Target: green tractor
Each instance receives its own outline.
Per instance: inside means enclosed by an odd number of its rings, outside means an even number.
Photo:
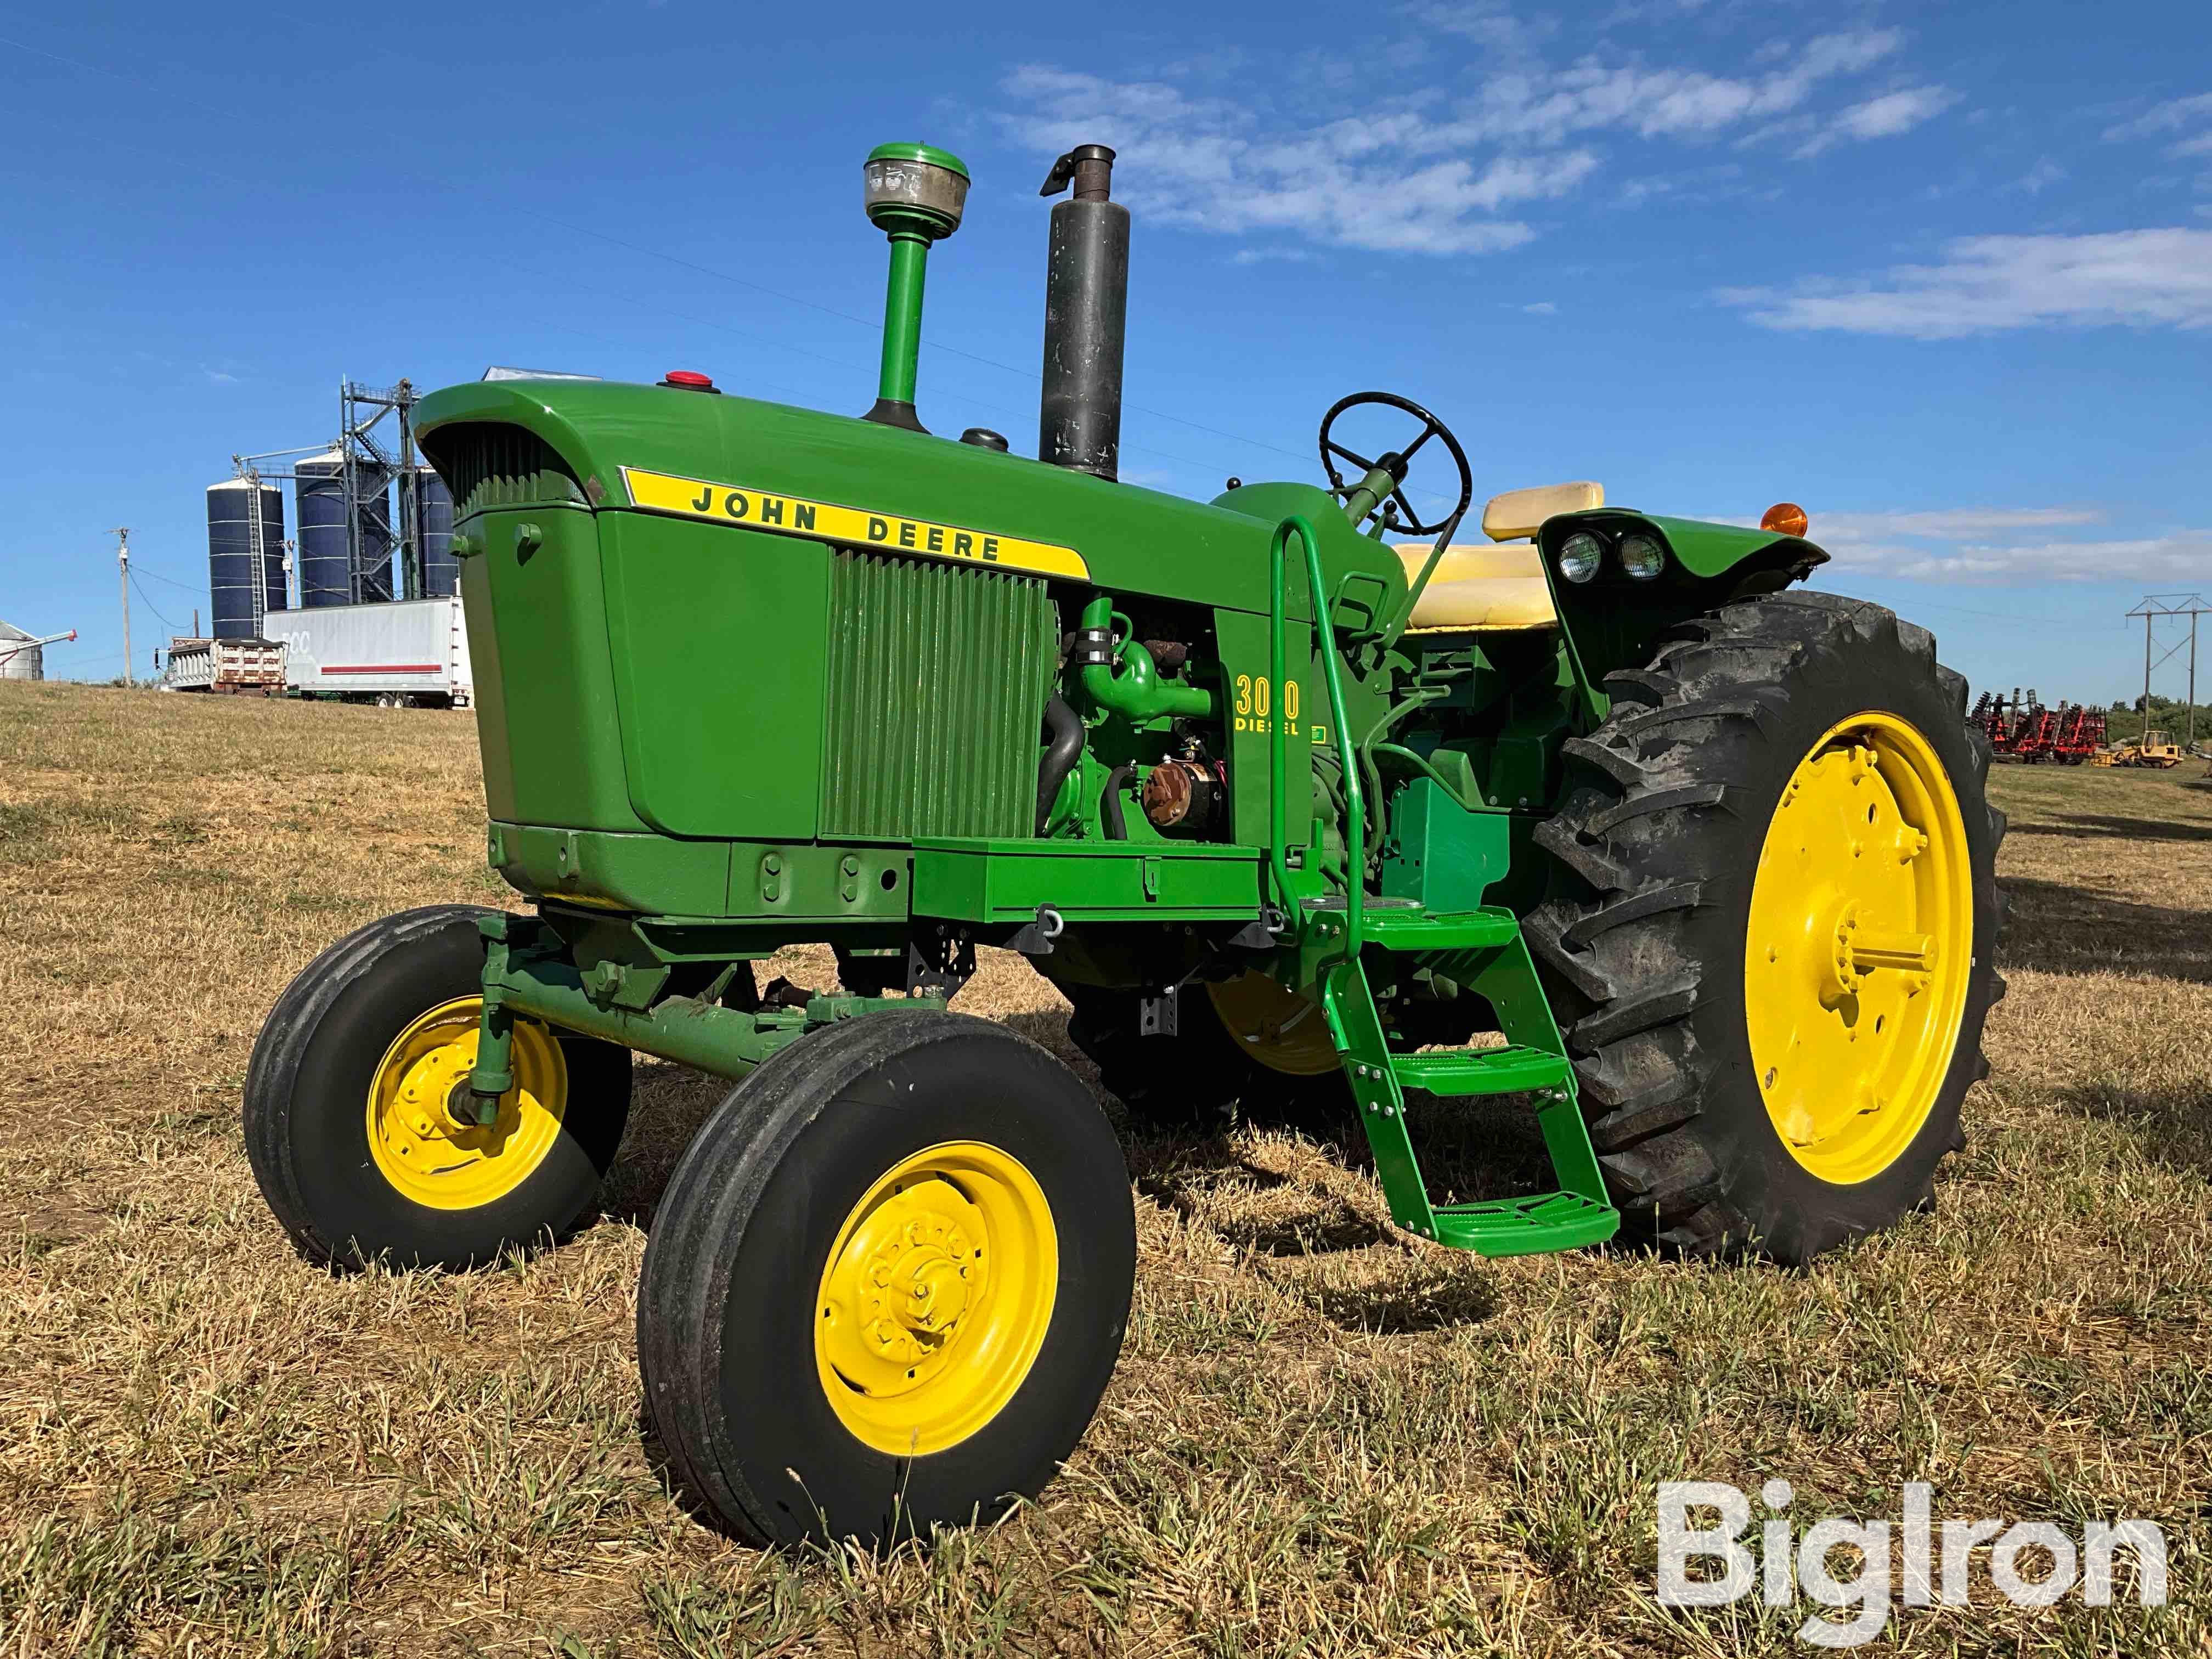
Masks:
[[[1320,424],[1320,483],[1238,483],[1203,504],[1116,482],[1129,215],[1110,198],[1111,150],[1085,145],[1054,167],[1038,459],[985,430],[932,437],[916,416],[915,362],[927,252],[959,225],[969,176],[945,151],[901,143],[866,158],[865,204],[891,246],[880,395],[859,418],[723,395],[696,374],[636,386],[568,378],[487,379],[422,400],[422,444],[452,490],[477,683],[491,865],[529,903],[523,914],[445,906],[395,915],[332,945],[271,1010],[245,1090],[246,1139],[263,1193],[303,1252],[326,1264],[463,1268],[560,1238],[586,1218],[624,1129],[635,1050],[733,1081],[680,1161],[654,1218],[639,1297],[638,1342],[650,1422],[679,1491],[739,1538],[885,1540],[992,1516],[1045,1483],[1085,1431],[1121,1347],[1136,1257],[1130,1182],[1114,1129],[1087,1085],[1053,1054],[998,1024],[950,1011],[981,945],[1022,951],[1073,1005],[1072,1034],[1135,1115],[1200,1119],[1233,1102],[1261,1116],[1302,1098],[1357,1120],[1395,1224],[1436,1244],[1498,1255],[1589,1247],[1627,1231],[1667,1249],[1803,1261],[1925,1204],[1981,1058],[1998,915],[1984,745],[1928,634],[1876,606],[1794,586],[1826,558],[1788,506],[1753,529],[1620,509],[1585,483],[1497,495],[1462,544],[1474,480],[1461,441],[1426,409],[1380,392],[1343,398]],[[1530,1110],[1556,1174],[1550,1190],[1456,1200],[1424,1181],[1413,1120],[1467,1096],[1508,1096]],[[835,948],[836,994],[757,988],[751,964],[801,941]],[[1352,414],[1404,425],[1394,448],[1353,445]]]

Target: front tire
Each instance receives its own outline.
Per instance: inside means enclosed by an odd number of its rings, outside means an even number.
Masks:
[[[1937,1164],[1959,1145],[1965,1091],[1989,1069],[1979,1048],[1985,1013],[2004,988],[1993,964],[2001,913],[1993,867],[2005,820],[1984,799],[1990,745],[1964,725],[1965,682],[1936,663],[1932,636],[1873,605],[1801,590],[1735,603],[1680,628],[1647,669],[1607,676],[1613,713],[1590,736],[1565,744],[1570,787],[1536,839],[1563,864],[1559,892],[1525,925],[1573,1053],[1595,1145],[1625,1217],[1664,1245],[1703,1255],[1753,1249],[1792,1264],[1882,1227],[1930,1200]]]
[[[995,1517],[1048,1481],[1086,1429],[1118,1358],[1133,1285],[1133,1204],[1118,1146],[1098,1106],[1074,1073],[1036,1045],[988,1022],[951,1013],[890,1012],[832,1027],[785,1048],[736,1088],[695,1139],[671,1180],[647,1249],[639,1298],[638,1344],[648,1413],[677,1490],[730,1533],[756,1546],[850,1539],[871,1547]]]
[[[242,1111],[248,1158],[266,1202],[303,1253],[325,1265],[468,1268],[565,1237],[591,1210],[624,1128],[630,1096],[630,1051],[517,1018],[513,1049],[517,1080],[489,1127],[459,1121],[450,1104],[474,1060],[483,958],[477,908],[441,905],[390,915],[334,944],[302,970],[272,1007],[250,1061]]]

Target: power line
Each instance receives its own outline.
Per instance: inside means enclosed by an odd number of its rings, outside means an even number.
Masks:
[[[137,571],[131,572],[131,584],[133,591],[137,592],[141,600],[163,625],[174,631],[176,625],[154,605],[137,580]]]

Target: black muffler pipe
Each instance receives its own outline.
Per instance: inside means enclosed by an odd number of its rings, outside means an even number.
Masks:
[[[1054,205],[1050,218],[1039,458],[1050,464],[1086,471],[1112,482],[1117,476],[1126,323],[1130,216],[1127,208],[1109,199],[1114,150],[1102,144],[1079,146],[1057,160],[1039,194],[1050,198],[1073,184],[1073,198]]]

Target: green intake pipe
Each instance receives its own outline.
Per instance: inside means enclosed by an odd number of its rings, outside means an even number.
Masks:
[[[1094,660],[1085,663],[1079,676],[1084,693],[1097,706],[1139,721],[1168,716],[1210,718],[1218,709],[1214,693],[1206,688],[1169,681],[1160,676],[1152,656],[1140,641],[1126,638],[1119,648],[1119,672],[1113,663]],[[1111,639],[1113,600],[1103,594],[1088,604],[1081,614],[1079,647],[1085,635],[1099,641]]]
[[[916,232],[902,230],[892,234],[879,378],[878,403],[914,407],[918,376],[918,359],[929,239]]]
[[[923,433],[915,406],[921,327],[928,251],[933,242],[952,234],[961,222],[969,178],[963,163],[949,153],[925,144],[905,143],[878,145],[864,163],[864,205],[871,221],[887,235],[890,246],[878,399],[864,418]]]

